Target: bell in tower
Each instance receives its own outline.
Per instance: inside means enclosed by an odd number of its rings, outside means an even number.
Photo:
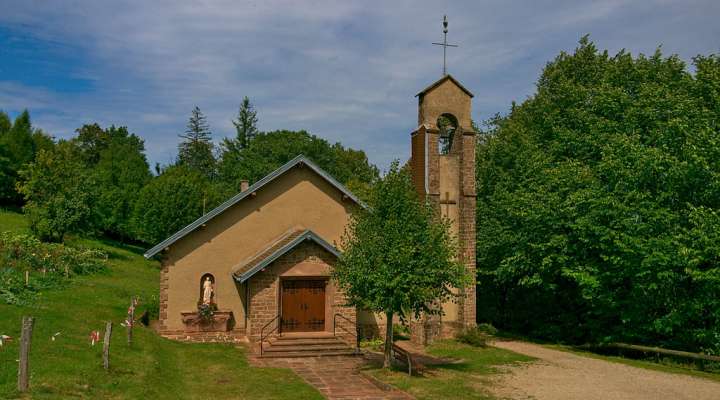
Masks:
[[[474,282],[466,288],[456,290],[457,300],[441,304],[444,312],[442,316],[426,316],[411,324],[413,341],[422,344],[429,344],[434,338],[449,336],[459,330],[476,324],[475,283],[475,214],[476,210],[475,175],[475,149],[476,139],[471,120],[471,100],[474,95],[448,74],[418,93],[418,127],[411,135],[411,167],[413,183],[418,193],[434,205],[440,215],[451,221],[451,233],[457,238],[459,246],[458,258],[466,267]]]

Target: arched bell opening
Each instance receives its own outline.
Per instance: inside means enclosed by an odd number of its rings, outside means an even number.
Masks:
[[[438,154],[443,155],[450,154],[452,148],[454,136],[458,126],[457,118],[453,115],[448,113],[444,113],[438,117],[436,124],[439,132],[438,139]]]

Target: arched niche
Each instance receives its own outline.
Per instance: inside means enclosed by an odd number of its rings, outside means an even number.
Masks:
[[[444,113],[439,116],[436,123],[439,132],[438,139],[438,154],[445,155],[450,153],[452,148],[454,135],[459,125],[456,117],[449,113]]]
[[[212,291],[210,298],[210,303],[216,303],[216,283],[215,278],[211,273],[207,273],[201,276],[199,283],[199,297],[198,304],[202,304],[204,299],[205,286],[205,282],[208,278],[210,280]]]

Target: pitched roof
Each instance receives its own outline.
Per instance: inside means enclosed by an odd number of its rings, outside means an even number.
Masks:
[[[149,258],[157,254],[164,249],[179,240],[224,211],[260,189],[264,186],[293,168],[298,165],[304,165],[308,167],[354,202],[364,208],[368,207],[344,186],[302,154],[297,156],[276,170],[267,175],[252,185],[246,190],[237,194],[202,216],[196,220],[148,250],[144,255],[145,258]]]
[[[285,234],[268,247],[260,252],[249,260],[235,267],[233,274],[234,279],[240,283],[245,282],[256,273],[266,267],[271,263],[297,246],[307,240],[312,241],[316,243],[335,256],[337,257],[341,254],[337,249],[310,230],[296,230]]]
[[[453,82],[457,86],[472,98],[475,96],[458,81],[453,77],[451,75],[447,74],[418,93],[416,97],[423,95],[443,83],[444,81],[449,80]]]

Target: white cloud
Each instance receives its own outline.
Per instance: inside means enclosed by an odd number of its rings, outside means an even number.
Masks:
[[[391,159],[408,157],[408,137],[416,122],[415,93],[440,75],[442,49],[429,44],[442,39],[441,15],[448,14],[450,21],[450,40],[462,46],[449,52],[450,70],[475,93],[476,119],[507,110],[511,100],[522,100],[529,94],[542,66],[561,50],[572,50],[581,34],[591,33],[600,47],[649,52],[661,42],[665,51],[688,58],[698,52],[716,52],[718,6],[714,1],[674,2],[585,1],[489,2],[470,1],[446,3],[434,1],[353,2],[307,1],[208,2],[152,1],[101,2],[82,0],[71,4],[34,1],[12,2],[0,7],[0,25],[44,40],[65,43],[80,48],[85,56],[73,75],[92,81],[91,91],[70,94],[53,92],[52,88],[24,90],[22,83],[0,81],[0,108],[39,110],[36,122],[48,130],[69,134],[82,123],[121,124],[145,137],[150,160],[166,162],[171,158],[191,107],[198,105],[206,113],[216,136],[232,135],[231,121],[243,96],[249,96],[259,110],[261,129],[305,129],[331,140],[367,150],[372,161],[386,167]]]

